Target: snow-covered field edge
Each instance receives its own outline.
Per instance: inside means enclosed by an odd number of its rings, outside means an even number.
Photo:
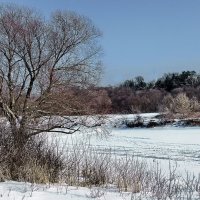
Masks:
[[[87,163],[78,163],[76,159],[88,159],[91,169],[95,167],[98,173],[103,169],[110,180],[104,183],[96,184],[91,183],[85,187],[80,181],[73,186],[66,180],[59,184],[43,184],[43,185],[20,182],[5,181],[0,183],[0,199],[31,199],[35,200],[42,199],[56,199],[61,200],[76,199],[74,200],[95,199],[103,200],[115,199],[119,200],[122,199],[127,200],[140,199],[144,200],[149,199],[158,199],[162,200],[173,199],[179,200],[200,199],[200,178],[199,174],[200,170],[197,169],[194,176],[192,166],[188,172],[182,173],[185,169],[181,171],[177,171],[176,163],[182,166],[183,159],[187,158],[189,163],[199,163],[198,151],[200,153],[200,143],[198,139],[200,136],[198,127],[194,129],[160,128],[150,129],[150,132],[145,129],[112,128],[113,124],[125,118],[130,120],[135,118],[135,115],[114,115],[110,117],[111,124],[106,124],[113,131],[104,138],[98,138],[92,133],[86,133],[90,135],[89,146],[88,143],[73,144],[76,149],[71,149],[72,145],[71,141],[83,141],[83,134],[78,133],[70,136],[54,134],[53,139],[57,138],[61,143],[61,145],[68,145],[67,150],[76,154],[76,158],[71,157],[72,161],[82,167]],[[143,116],[147,121],[157,115],[155,112],[154,114],[144,114]],[[93,174],[97,172],[94,170],[87,178],[87,174],[85,180],[102,174]],[[85,154],[82,152],[89,149],[90,152]],[[158,162],[163,160],[165,167]],[[145,162],[150,159],[153,162]],[[69,143],[65,144],[66,139]],[[85,149],[82,151],[82,146]],[[114,182],[110,181],[113,178]],[[110,166],[107,165],[112,162]],[[76,178],[81,179],[81,177]]]

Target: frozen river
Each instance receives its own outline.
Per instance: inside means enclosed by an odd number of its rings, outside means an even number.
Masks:
[[[91,146],[99,151],[99,152],[110,153],[110,151],[117,156],[134,155],[139,158],[147,161],[154,162],[158,162],[164,169],[168,168],[169,161],[170,159],[171,163],[177,164],[177,169],[183,172],[188,171],[192,173],[199,174],[200,172],[200,128],[189,128],[167,127],[162,128],[142,129],[113,129],[109,136],[101,138],[97,138],[96,136],[91,136],[89,141]],[[70,136],[65,136],[64,134],[62,139],[68,138],[68,141],[72,139],[74,143],[85,140],[82,134],[77,134]]]

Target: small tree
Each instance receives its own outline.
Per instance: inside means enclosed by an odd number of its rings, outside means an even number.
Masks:
[[[187,114],[191,111],[191,107],[190,100],[185,93],[181,93],[177,95],[174,99],[174,103],[173,107],[175,108],[173,108],[175,113],[186,114]]]
[[[172,95],[170,94],[165,96],[162,103],[163,105],[163,111],[166,112],[174,114],[179,114],[186,115],[192,111],[194,111],[193,108],[195,105],[196,107],[196,103],[190,100],[185,93],[179,93],[176,97],[172,97]]]
[[[102,34],[92,23],[88,18],[79,15],[73,12],[65,12],[58,11],[52,14],[50,20],[46,20],[36,12],[27,8],[7,5],[0,8],[0,103],[0,107],[9,124],[15,147],[20,151],[29,139],[31,137],[43,132],[61,132],[69,134],[75,132],[78,128],[76,123],[69,117],[65,116],[66,110],[73,109],[78,109],[79,107],[74,105],[76,101],[68,101],[73,103],[70,105],[64,105],[62,95],[55,96],[56,92],[64,86],[71,87],[87,88],[97,82],[99,77],[100,67],[99,57],[101,49],[98,43],[98,39]],[[81,104],[80,100],[77,104]]]

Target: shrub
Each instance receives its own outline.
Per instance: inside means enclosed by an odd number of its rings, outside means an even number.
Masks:
[[[174,102],[173,107],[175,113],[186,114],[190,112],[191,110],[191,104],[190,100],[186,95],[185,93],[181,93],[179,94],[174,98]]]
[[[199,112],[200,110],[200,106],[199,102],[196,97],[192,97],[191,99],[185,94],[187,93],[180,93],[173,97],[172,95],[168,95],[164,97],[162,104],[163,105],[161,111],[163,111],[169,113],[175,114],[179,114],[183,116],[187,116],[193,112]]]
[[[58,182],[59,178],[60,171],[62,170],[64,165],[64,161],[61,153],[57,152],[58,144],[49,144],[46,142],[44,137],[39,136],[29,139],[24,148],[20,153],[16,154],[16,152],[12,136],[9,130],[7,127],[0,125],[0,180],[12,179],[18,181],[26,181],[30,182],[43,183]]]
[[[138,115],[139,116],[135,116],[137,117],[133,120],[125,120],[125,124],[128,128],[143,127],[144,127],[144,121],[142,117]]]
[[[192,111],[197,112],[199,112],[200,110],[200,104],[197,98],[196,97],[192,97],[191,101],[190,99],[191,107]]]
[[[151,120],[150,120],[146,126],[147,128],[151,128],[161,126],[164,124],[162,122],[158,122]]]
[[[162,101],[162,105],[160,109],[162,112],[173,112],[174,99],[171,94],[169,94],[165,96],[164,97]]]

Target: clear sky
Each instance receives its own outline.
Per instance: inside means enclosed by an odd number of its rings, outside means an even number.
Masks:
[[[72,10],[89,17],[103,32],[103,37],[101,41],[104,51],[103,61],[105,74],[101,84],[116,84],[126,79],[130,79],[138,75],[142,75],[147,80],[155,79],[166,72],[178,72],[184,70],[195,70],[200,73],[200,0],[6,0],[0,0],[0,2],[8,3],[13,2],[17,4],[32,7],[40,10],[45,15],[49,15],[52,10],[63,9]]]

